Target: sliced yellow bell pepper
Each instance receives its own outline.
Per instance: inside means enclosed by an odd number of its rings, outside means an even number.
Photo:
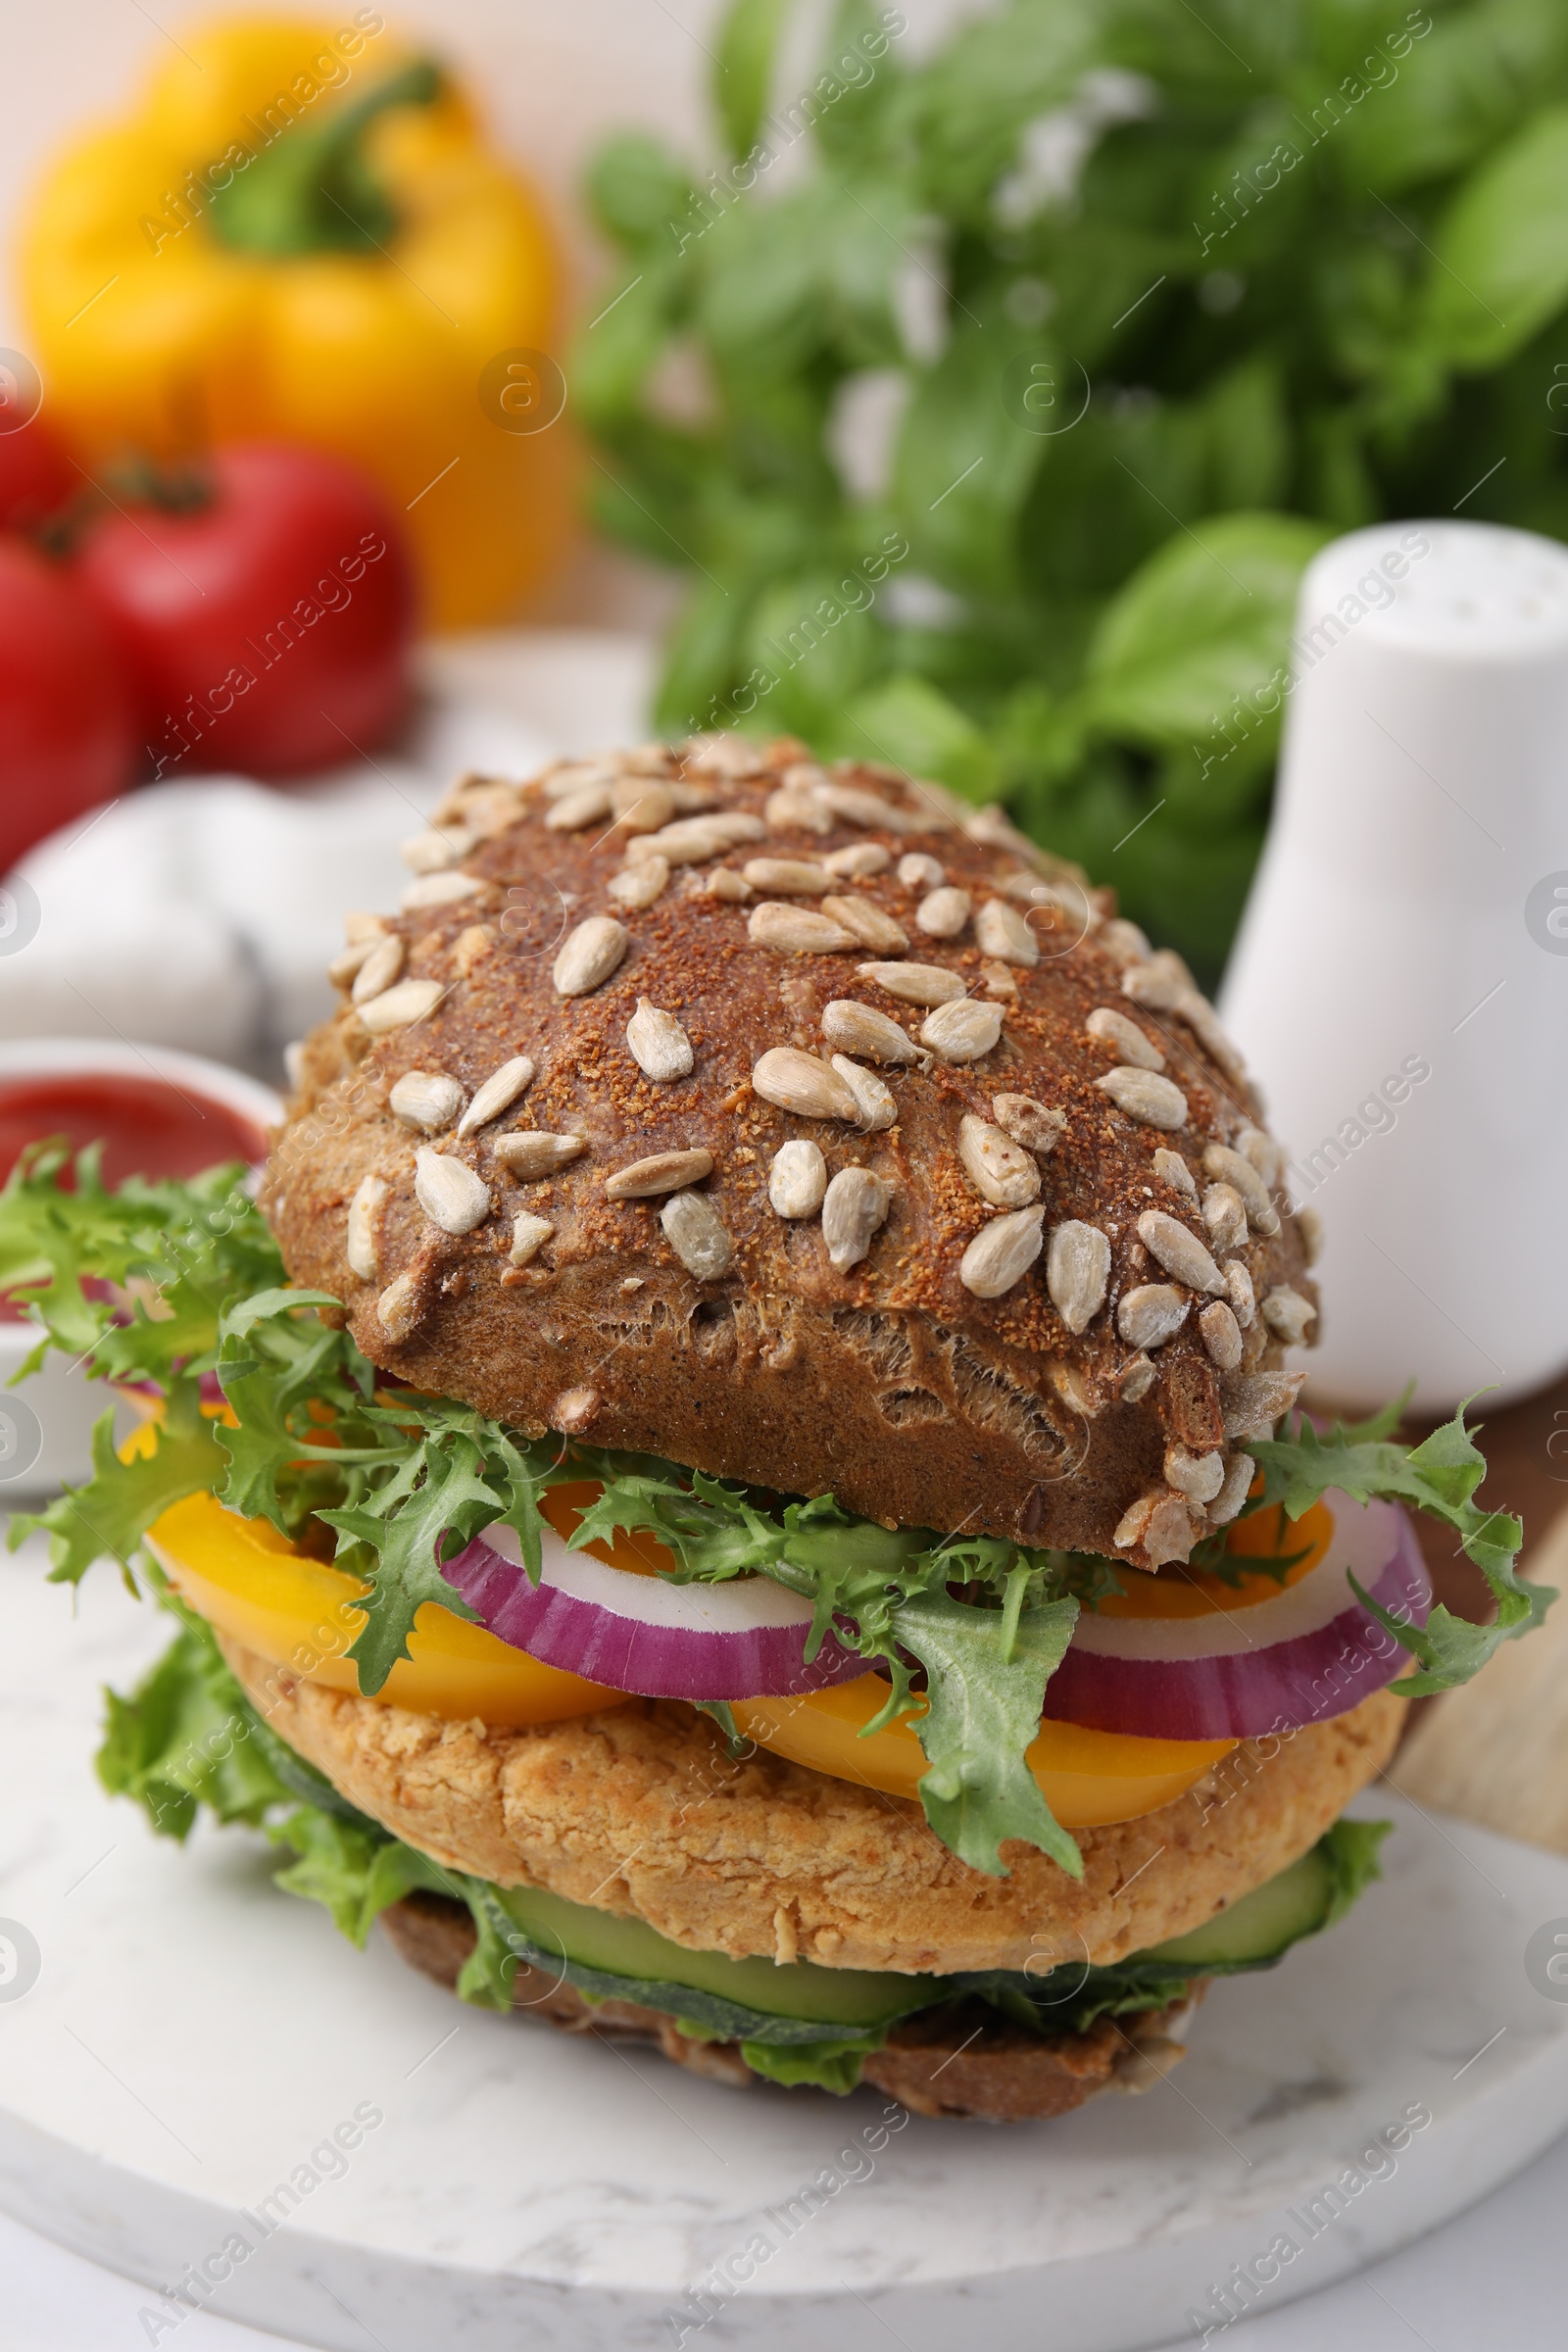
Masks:
[[[130,118],[90,132],[58,160],[38,190],[21,240],[21,280],[53,420],[87,465],[129,451],[168,458],[233,439],[291,439],[337,454],[377,477],[411,533],[433,627],[466,626],[505,614],[556,558],[569,526],[573,465],[564,422],[519,432],[517,407],[536,389],[524,368],[501,407],[480,379],[504,354],[549,350],[558,330],[558,259],[538,197],[484,144],[469,106],[445,75],[394,46],[376,10],[363,7],[336,32],[306,20],[240,20],[186,33]]]
[[[358,1670],[346,1653],[366,1621],[357,1601],[367,1588],[347,1573],[299,1553],[268,1522],[225,1511],[211,1494],[197,1494],[172,1506],[150,1528],[146,1545],[180,1596],[207,1621],[271,1663],[331,1689],[358,1691]],[[626,1696],[537,1661],[434,1602],[419,1608],[409,1642],[410,1657],[395,1664],[377,1698],[417,1712],[456,1720],[478,1719],[495,1729],[513,1728],[592,1712],[621,1703]]]
[[[1026,1756],[1054,1818],[1067,1829],[1091,1828],[1141,1817],[1176,1800],[1238,1743],[1234,1740],[1176,1741],[1105,1733],[1047,1719]],[[928,1765],[909,1718],[863,1738],[859,1734],[886,1701],[889,1687],[880,1677],[870,1675],[801,1697],[766,1697],[735,1702],[732,1710],[738,1731],[763,1746],[823,1773],[911,1799]]]

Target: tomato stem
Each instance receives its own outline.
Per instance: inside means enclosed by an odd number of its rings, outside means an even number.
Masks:
[[[163,513],[174,514],[197,513],[212,504],[217,490],[209,467],[199,461],[185,460],[161,461],[137,452],[120,458],[104,470],[115,496],[135,505],[152,507]]]

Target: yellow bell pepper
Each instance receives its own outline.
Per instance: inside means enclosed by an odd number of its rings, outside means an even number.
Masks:
[[[131,118],[92,131],[56,162],[39,190],[22,238],[21,277],[51,417],[86,464],[128,451],[179,457],[212,442],[262,438],[297,441],[337,454],[376,476],[407,520],[432,627],[473,625],[507,613],[556,558],[569,527],[573,466],[564,421],[544,423],[564,388],[517,355],[549,351],[558,328],[558,260],[538,199],[483,142],[470,108],[444,74],[394,46],[378,12],[361,7],[336,32],[305,20],[235,21],[186,34]]]
[[[208,1494],[195,1494],[167,1510],[147,1533],[146,1545],[182,1599],[216,1628],[266,1660],[331,1689],[358,1692],[358,1670],[346,1653],[366,1620],[358,1601],[366,1588],[348,1573],[300,1553],[265,1520],[246,1519],[224,1509]],[[382,1702],[448,1719],[481,1720],[493,1728],[514,1728],[594,1712],[624,1703],[627,1694],[560,1671],[507,1644],[481,1626],[460,1619],[433,1601],[418,1609],[405,1658],[397,1661],[377,1696]]]
[[[1057,1821],[1068,1830],[1095,1827],[1140,1818],[1177,1800],[1237,1745],[1237,1740],[1182,1741],[1107,1733],[1046,1718],[1027,1752],[1028,1763]],[[813,1770],[911,1799],[928,1765],[908,1716],[870,1735],[863,1730],[887,1700],[888,1685],[869,1675],[802,1696],[760,1697],[733,1702],[732,1713],[740,1734]]]

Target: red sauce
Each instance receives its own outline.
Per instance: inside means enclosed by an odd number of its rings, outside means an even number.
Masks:
[[[87,1072],[75,1074],[42,1072],[0,1079],[0,1182],[9,1175],[24,1145],[63,1135],[74,1152],[95,1141],[104,1143],[102,1165],[106,1181],[114,1186],[132,1173],[150,1177],[189,1177],[217,1163],[238,1159],[255,1162],[266,1156],[267,1139],[261,1127],[203,1094],[181,1090],[149,1072],[145,1078]],[[0,1300],[0,1322],[21,1320],[20,1309],[5,1298]]]
[[[63,1134],[74,1150],[102,1140],[104,1177],[113,1186],[130,1175],[185,1178],[227,1159],[261,1160],[268,1144],[261,1127],[208,1097],[182,1090],[149,1072],[145,1078],[103,1073],[40,1074],[0,1078],[0,1179],[7,1177],[24,1145]]]

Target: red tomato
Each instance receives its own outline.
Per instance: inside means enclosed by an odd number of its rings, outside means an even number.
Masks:
[[[84,478],[69,460],[37,416],[20,427],[6,428],[4,421],[8,406],[0,395],[0,529],[30,531],[58,512],[82,485]]]
[[[0,538],[0,872],[8,871],[32,844],[126,787],[135,773],[135,732],[120,658],[108,630],[68,573],[22,541]]]
[[[210,460],[211,498],[184,512],[145,501],[107,515],[88,533],[75,563],[81,585],[116,633],[140,688],[148,759],[156,776],[225,768],[271,778],[343,760],[383,741],[407,707],[406,660],[414,617],[412,574],[395,517],[376,485],[333,457],[302,448],[257,444],[221,448]]]

